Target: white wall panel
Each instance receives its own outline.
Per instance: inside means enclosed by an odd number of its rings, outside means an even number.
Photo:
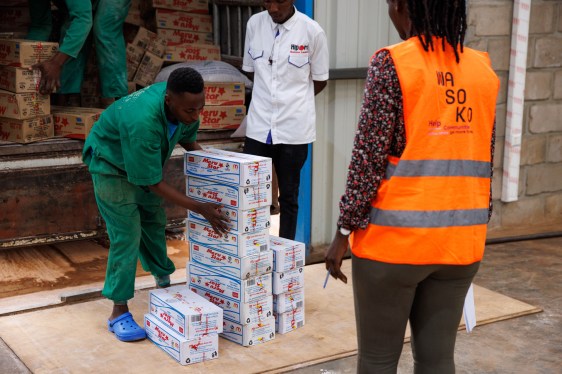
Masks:
[[[312,217],[312,245],[320,245],[329,243],[333,237],[339,212],[338,204],[345,187],[345,183],[364,87],[364,80],[331,80],[325,91],[316,97],[317,119],[317,139],[313,147]],[[315,18],[326,31],[330,49],[330,69],[366,67],[372,54],[380,47],[400,41],[388,17],[386,1],[382,0],[316,0],[315,5]]]

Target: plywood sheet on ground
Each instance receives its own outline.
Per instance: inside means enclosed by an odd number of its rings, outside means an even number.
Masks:
[[[120,343],[107,331],[105,319],[109,313],[111,305],[108,300],[98,300],[0,318],[0,336],[29,368],[33,373],[96,373],[101,371],[131,373],[169,373],[173,372],[206,373],[276,373],[346,356],[356,354],[356,343],[352,286],[330,280],[326,289],[322,288],[325,275],[324,264],[306,266],[305,274],[306,294],[306,326],[287,335],[277,335],[276,339],[266,344],[245,348],[222,339],[219,342],[219,359],[186,367],[182,367],[149,341],[134,343]],[[480,287],[475,287],[478,325],[540,311],[540,309]],[[134,315],[139,322],[147,309],[147,291],[139,291],[130,306]],[[351,275],[350,261],[344,261],[344,273]]]

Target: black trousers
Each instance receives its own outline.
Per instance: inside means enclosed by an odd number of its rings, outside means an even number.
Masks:
[[[455,374],[454,353],[455,343],[466,294],[471,283],[479,268],[480,262],[469,265],[413,265],[384,263],[352,256],[352,271],[358,342],[358,374],[395,374],[404,342],[404,336],[408,320],[410,322],[411,338],[415,374]]]
[[[293,240],[295,238],[298,212],[298,200],[300,180],[300,173],[308,155],[308,144],[301,144],[297,145],[287,144],[265,144],[250,138],[246,138],[244,150],[244,153],[273,158],[272,159],[277,174],[279,187],[280,223],[280,231],[279,236],[285,238]]]

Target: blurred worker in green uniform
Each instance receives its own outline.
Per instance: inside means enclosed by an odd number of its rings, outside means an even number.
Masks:
[[[158,287],[170,286],[170,274],[176,270],[174,264],[167,256],[165,231],[166,217],[163,205],[163,199],[203,215],[217,233],[225,234],[228,230],[228,218],[218,211],[219,204],[198,202],[172,187],[163,180],[163,166],[170,157],[177,143],[187,150],[202,149],[196,140],[199,123],[199,115],[205,104],[204,84],[201,75],[192,68],[179,68],[170,74],[168,81],[154,84],[117,101],[106,109],[95,124],[86,140],[83,151],[83,160],[88,166],[92,176],[95,196],[100,213],[105,221],[110,241],[110,247],[105,282],[102,294],[115,303],[108,321],[108,328],[119,340],[128,341],[145,339],[145,331],[137,325],[128,309],[127,301],[133,298],[136,268],[138,258],[144,269],[154,275]]]
[[[78,105],[80,92],[89,50],[89,46],[86,42],[91,29],[99,69],[102,103],[104,107],[128,93],[127,85],[126,49],[123,33],[123,24],[132,0],[58,0],[53,2],[66,17],[61,29],[60,45],[59,52],[51,59],[33,66],[41,71],[42,75],[40,86],[40,92],[47,94],[55,92],[62,95],[58,104]],[[33,40],[47,41],[52,31],[51,1],[47,0],[29,0],[31,23],[27,38]]]

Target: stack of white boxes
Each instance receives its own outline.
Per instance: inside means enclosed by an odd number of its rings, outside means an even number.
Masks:
[[[221,210],[230,218],[230,231],[224,235],[217,234],[204,218],[192,211],[188,212],[187,235],[190,246],[190,261],[187,265],[188,282],[190,289],[223,309],[224,317],[223,337],[244,346],[249,346],[268,341],[275,337],[275,321],[273,315],[272,280],[273,254],[269,246],[270,207],[272,196],[271,188],[272,166],[271,159],[267,158],[213,149],[189,152],[185,156],[185,169],[187,181],[187,195],[200,201],[217,203],[222,206]]]
[[[220,308],[193,292],[185,285],[180,285],[167,288],[152,290],[149,295],[149,312],[145,316],[145,329],[148,339],[154,343],[182,365],[186,365],[218,358],[218,334],[223,331],[223,312]]]
[[[285,334],[303,326],[305,322],[304,293],[304,269],[306,250],[304,243],[298,242],[283,238],[272,236],[270,238],[270,246],[273,251],[274,255],[273,290],[273,304],[276,327],[276,332],[280,334]]]

